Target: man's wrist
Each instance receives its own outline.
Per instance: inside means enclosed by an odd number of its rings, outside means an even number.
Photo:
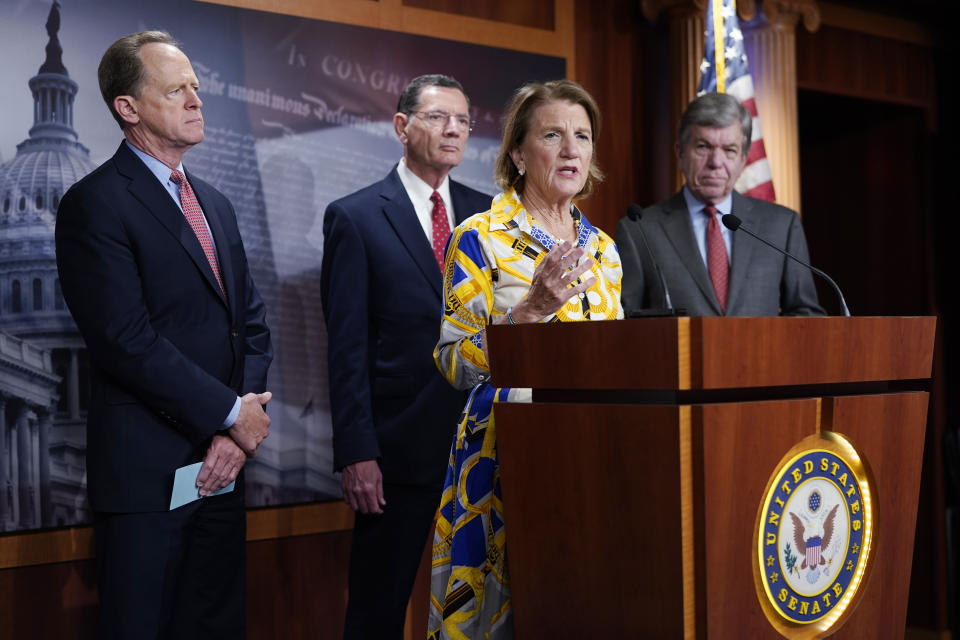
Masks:
[[[236,422],[238,418],[242,402],[240,397],[238,395],[230,412],[219,429],[224,430],[231,428]]]

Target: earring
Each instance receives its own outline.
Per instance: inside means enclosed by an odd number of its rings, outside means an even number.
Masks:
[[[520,176],[523,176],[525,172],[524,168],[520,167],[519,166],[518,171]]]

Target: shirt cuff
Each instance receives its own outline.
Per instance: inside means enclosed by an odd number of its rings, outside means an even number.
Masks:
[[[228,429],[234,425],[238,417],[241,405],[241,398],[238,396],[230,412],[224,421],[220,430]]]

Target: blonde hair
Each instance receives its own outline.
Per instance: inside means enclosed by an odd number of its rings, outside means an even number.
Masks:
[[[541,83],[529,83],[519,88],[514,94],[503,120],[503,134],[501,146],[495,163],[494,178],[497,183],[505,192],[514,189],[522,195],[525,184],[525,176],[521,175],[509,153],[521,144],[529,131],[533,113],[541,105],[556,101],[565,101],[583,106],[590,122],[594,152],[601,123],[599,107],[593,97],[579,84],[566,79]],[[590,195],[596,185],[605,178],[596,160],[596,153],[592,153],[591,160],[586,182],[576,198],[584,198]]]

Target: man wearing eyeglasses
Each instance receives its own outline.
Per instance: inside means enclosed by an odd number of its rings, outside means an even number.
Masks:
[[[334,467],[340,471],[344,499],[356,513],[350,558],[349,595],[344,638],[390,639],[402,637],[406,606],[440,498],[450,444],[465,397],[446,383],[433,363],[432,353],[440,331],[443,252],[452,228],[471,215],[490,208],[491,197],[450,180],[447,174],[461,162],[471,127],[468,100],[460,83],[446,75],[423,75],[412,80],[401,95],[392,125],[403,147],[403,157],[384,179],[328,205],[324,220],[324,250],[321,279],[322,299],[328,334],[328,366],[334,438]]]

